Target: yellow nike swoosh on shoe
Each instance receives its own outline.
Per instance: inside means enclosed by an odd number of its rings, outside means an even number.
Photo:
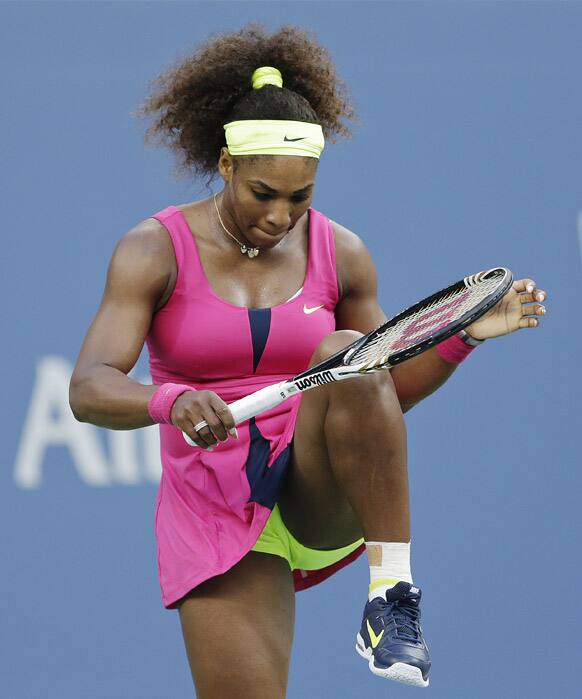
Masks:
[[[304,303],[303,310],[304,314],[310,314],[322,308],[323,308],[323,304],[312,308],[308,308]]]
[[[369,635],[371,640],[372,648],[376,648],[380,641],[384,633],[384,628],[380,633],[380,634],[376,636],[368,620],[366,620],[367,627]]]

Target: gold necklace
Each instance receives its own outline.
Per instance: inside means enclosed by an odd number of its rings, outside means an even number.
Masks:
[[[250,247],[245,244],[240,242],[235,236],[228,231],[223,222],[220,215],[216,200],[217,194],[215,193],[213,198],[216,211],[221,225],[225,232],[240,246],[240,250],[242,254],[247,254],[250,259],[255,258],[259,253],[259,249],[255,247]]]

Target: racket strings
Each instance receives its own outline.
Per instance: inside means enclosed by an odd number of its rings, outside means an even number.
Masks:
[[[463,279],[464,286],[456,288],[434,299],[414,312],[404,316],[395,323],[373,337],[350,358],[349,365],[364,364],[361,371],[367,371],[387,363],[389,355],[415,345],[419,343],[460,318],[493,292],[499,285],[499,276],[485,277],[488,272],[482,272]]]

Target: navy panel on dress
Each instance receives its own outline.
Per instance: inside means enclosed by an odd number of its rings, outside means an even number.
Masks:
[[[270,442],[261,435],[254,417],[249,422],[250,446],[245,468],[251,491],[248,502],[256,502],[272,510],[277,501],[290,457],[290,445],[288,445],[274,461],[270,467],[267,466],[270,452]]]
[[[253,372],[256,372],[257,367],[262,356],[269,334],[271,319],[271,308],[249,308],[248,311],[249,322],[251,331],[253,350]]]

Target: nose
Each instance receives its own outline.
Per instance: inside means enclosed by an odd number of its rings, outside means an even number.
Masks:
[[[277,205],[273,205],[270,209],[266,217],[266,222],[277,232],[289,229],[291,222],[291,213],[287,204],[283,203]]]

